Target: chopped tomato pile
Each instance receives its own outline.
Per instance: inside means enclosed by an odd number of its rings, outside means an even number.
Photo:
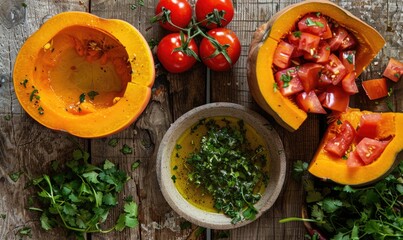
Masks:
[[[300,108],[307,112],[313,113],[326,114],[325,108],[341,112],[345,111],[349,104],[349,96],[358,92],[358,88],[355,82],[356,77],[355,66],[355,58],[357,41],[353,34],[343,27],[339,25],[330,18],[319,13],[309,13],[301,18],[296,24],[295,29],[284,37],[279,43],[275,51],[273,59],[273,66],[275,73],[275,79],[276,83],[275,90],[279,90],[282,94],[294,100]]]
[[[386,139],[381,139],[378,134],[378,129],[382,120],[382,115],[379,113],[373,113],[371,114],[365,114],[361,116],[359,125],[357,131],[347,120],[340,122],[339,127],[336,131],[335,136],[326,143],[324,149],[331,154],[338,157],[347,159],[347,167],[356,167],[370,164],[376,160],[382,153],[390,141],[390,137]]]

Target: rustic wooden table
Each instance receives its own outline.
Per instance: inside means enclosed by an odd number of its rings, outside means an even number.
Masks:
[[[230,72],[211,72],[201,64],[197,64],[191,71],[183,74],[168,74],[158,70],[152,98],[146,110],[137,121],[125,130],[107,138],[95,139],[82,139],[70,136],[65,133],[49,130],[36,122],[23,111],[14,93],[12,81],[12,70],[18,51],[26,39],[48,19],[55,14],[66,11],[86,11],[105,18],[116,18],[126,20],[140,30],[147,40],[158,40],[166,33],[155,24],[152,28],[148,20],[153,16],[157,0],[145,0],[142,7],[139,0],[56,0],[52,1],[39,0],[26,2],[26,19],[24,23],[9,29],[0,23],[0,208],[0,239],[20,239],[20,229],[29,228],[33,239],[66,239],[65,231],[55,230],[46,232],[40,228],[38,213],[27,210],[29,197],[33,194],[33,188],[26,187],[29,180],[48,171],[53,160],[62,162],[69,158],[77,143],[92,154],[92,163],[102,162],[106,158],[119,164],[132,178],[128,183],[122,194],[122,198],[132,195],[139,205],[140,227],[106,235],[91,235],[87,239],[195,239],[193,232],[196,226],[191,229],[181,229],[180,224],[184,221],[166,203],[160,192],[156,176],[155,164],[156,152],[163,135],[170,123],[189,110],[210,101],[215,102],[221,101],[238,103],[253,109],[269,119],[276,128],[284,144],[288,163],[287,176],[283,191],[273,208],[256,221],[244,227],[229,231],[229,239],[303,239],[305,232],[303,224],[299,222],[280,224],[278,220],[291,216],[299,216],[301,207],[304,201],[302,185],[291,178],[292,163],[298,160],[309,161],[312,157],[325,127],[326,118],[312,114],[299,130],[293,133],[287,132],[279,126],[255,104],[248,90],[246,67],[247,53],[252,34],[256,28],[267,20],[276,12],[297,0],[251,0],[245,1],[235,0],[236,13],[233,21],[228,27],[236,32],[242,42],[242,50],[240,59]],[[402,31],[403,25],[402,2],[398,0],[341,0],[336,2],[377,29],[385,38],[387,43],[375,60],[359,78],[358,83],[365,79],[379,77],[390,56],[403,61],[403,44]],[[360,87],[361,92],[353,100],[351,104],[365,109],[381,111],[387,109],[385,101],[369,101]],[[403,112],[403,85],[401,80],[398,85],[394,85],[394,94],[391,99],[396,111]],[[123,155],[120,150],[125,143],[133,149],[133,154]],[[118,139],[118,146],[114,148],[107,144],[112,137]],[[121,209],[120,205],[109,218],[115,220]],[[131,170],[132,163],[140,160],[140,167],[135,170]],[[212,231],[212,239],[218,239],[221,231]],[[14,182],[10,176],[20,172],[20,178]]]

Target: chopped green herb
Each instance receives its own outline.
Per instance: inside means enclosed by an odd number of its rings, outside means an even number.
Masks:
[[[137,5],[135,4],[131,4],[130,7],[131,10],[133,10],[137,9]]]
[[[31,102],[32,102],[32,101],[34,98],[38,100],[39,100],[39,95],[37,95],[39,91],[36,89],[34,89],[31,93],[29,98]]]
[[[79,97],[79,102],[82,103],[85,101],[86,94],[84,93],[82,93]]]
[[[300,179],[303,174],[307,171],[308,167],[308,163],[304,162],[300,160],[299,160],[294,163],[293,168],[292,175],[294,179]]]
[[[390,109],[388,110],[395,111],[394,107],[394,103],[393,105],[392,101],[388,100],[386,100],[387,107]]]
[[[393,92],[393,88],[389,88],[388,94],[387,94],[389,97],[392,96]]]
[[[108,141],[108,145],[112,147],[116,147],[118,143],[119,140],[117,138],[113,138]]]
[[[321,15],[320,11],[319,13],[318,11],[316,14],[317,17],[320,17]]]
[[[280,79],[283,83],[283,88],[284,88],[288,87],[291,80],[292,80],[292,76],[291,75],[287,73],[288,74],[282,74],[280,77]]]
[[[337,121],[338,126],[339,125],[343,124],[342,123],[342,122],[339,118]]]
[[[11,120],[12,116],[9,114],[8,114],[4,116],[4,120],[9,121]]]
[[[299,38],[301,37],[302,32],[300,31],[296,31],[292,33],[294,36],[294,37]]]
[[[394,76],[397,78],[400,78],[401,75],[400,74],[396,72],[395,74],[394,72]]]
[[[139,167],[140,165],[140,160],[135,161],[137,162],[132,163],[131,168],[132,172],[133,171]]]
[[[331,48],[328,46],[324,49],[327,51],[330,51]]]
[[[87,94],[90,99],[90,100],[94,100],[95,96],[99,95],[99,93],[95,91],[91,91],[87,93]]]
[[[22,7],[26,8],[27,6],[27,5],[24,1],[22,4],[21,2]]]
[[[277,91],[279,88],[277,83],[275,83],[277,82],[273,83],[273,92],[277,92]]]
[[[176,164],[173,168],[173,170],[177,170],[178,168],[178,166]]]
[[[120,150],[123,154],[127,155],[128,154],[132,154],[133,152],[131,147],[125,144],[124,144],[121,150]]]
[[[311,18],[307,18],[305,22],[307,25],[308,26],[313,26],[324,27],[323,23],[317,21],[313,21]]]
[[[25,79],[19,83],[24,86],[25,89],[26,87],[27,82],[28,84],[28,79]]]
[[[182,148],[183,147],[179,144],[176,144],[175,147],[176,150],[178,150]]]
[[[354,55],[352,54],[348,54],[347,58],[345,59],[351,64],[355,63],[354,62]]]
[[[175,184],[176,182],[177,177],[174,175],[172,175],[171,178],[172,179]]]
[[[27,236],[31,238],[32,237],[31,228],[29,227],[24,227],[18,230],[18,234],[20,237]]]
[[[24,172],[19,171],[17,172],[16,172],[9,174],[10,179],[15,182],[17,182],[23,173]]]
[[[41,115],[45,114],[44,113],[44,110],[41,105],[40,107],[39,105],[38,109],[38,113]]]

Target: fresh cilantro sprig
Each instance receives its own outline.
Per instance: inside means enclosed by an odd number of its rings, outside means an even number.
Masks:
[[[189,180],[197,186],[201,186],[212,195],[214,202],[214,208],[230,217],[233,224],[246,219],[253,220],[258,212],[254,205],[261,197],[260,193],[255,191],[260,184],[267,184],[268,176],[264,169],[267,160],[261,147],[252,149],[246,137],[246,130],[243,121],[239,121],[236,127],[231,125],[228,120],[223,119],[224,125],[221,127],[215,120],[211,119],[205,122],[208,131],[206,135],[202,137],[199,150],[190,155],[187,159],[187,163],[190,167]]]
[[[314,222],[315,226],[331,239],[338,240],[369,239],[403,239],[403,160],[394,170],[394,171],[383,179],[376,183],[365,187],[359,188],[320,181],[315,180],[311,177],[303,177],[304,188],[306,192],[306,200],[310,218],[294,218],[294,217],[283,219],[279,222],[298,221],[305,221]],[[301,170],[301,163],[294,165],[297,170]]]
[[[42,229],[49,230],[58,226],[63,227],[75,233],[79,239],[83,239],[84,233],[107,233],[114,230],[121,231],[126,227],[132,228],[138,225],[137,217],[138,213],[137,204],[131,200],[124,203],[124,211],[118,219],[115,225],[107,229],[102,229],[101,224],[105,222],[108,216],[110,210],[118,204],[118,195],[122,190],[125,184],[129,178],[126,173],[118,169],[116,165],[106,159],[102,166],[96,166],[89,163],[89,154],[81,150],[77,150],[73,152],[73,159],[66,163],[66,169],[52,176],[45,175],[32,181],[38,188],[38,194],[40,202],[40,207],[32,207],[29,209],[43,212],[40,218]]]

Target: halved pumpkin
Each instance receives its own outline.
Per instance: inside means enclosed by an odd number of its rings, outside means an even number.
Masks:
[[[25,111],[37,121],[49,128],[68,132],[73,135],[88,138],[102,137],[118,132],[133,123],[147,106],[151,96],[151,87],[154,81],[155,73],[153,58],[147,42],[139,31],[127,22],[115,19],[104,19],[88,13],[80,12],[65,12],[54,16],[42,25],[39,30],[29,37],[20,50],[15,63],[13,75],[14,86],[17,97]]]
[[[395,113],[391,112],[385,113],[381,113],[381,117],[376,128],[377,138],[390,140],[390,141],[380,156],[373,162],[367,165],[354,167],[348,167],[346,157],[338,157],[326,151],[325,146],[328,141],[334,137],[339,127],[340,122],[348,121],[356,130],[359,126],[361,115],[373,113],[369,111],[361,111],[358,109],[349,109],[347,112],[343,113],[329,125],[327,130],[313,159],[309,166],[308,171],[316,177],[326,180],[330,180],[337,183],[348,185],[363,185],[368,184],[380,179],[388,173],[401,159],[397,159],[397,155],[403,150],[403,113]],[[355,147],[353,146],[347,154],[351,154]]]
[[[356,57],[356,72],[358,76],[372,60],[384,45],[385,41],[381,35],[373,28],[344,9],[329,1],[323,0],[308,0],[288,6],[274,15],[269,21],[258,28],[254,34],[249,50],[248,57],[248,82],[251,93],[256,102],[267,112],[272,115],[279,124],[290,131],[295,131],[300,127],[307,117],[307,113],[300,109],[293,101],[288,98],[283,96],[279,91],[274,91],[274,76],[272,68],[274,52],[279,41],[294,28],[295,24],[300,18],[309,13],[314,13],[318,12],[331,18],[354,34],[358,42]]]

